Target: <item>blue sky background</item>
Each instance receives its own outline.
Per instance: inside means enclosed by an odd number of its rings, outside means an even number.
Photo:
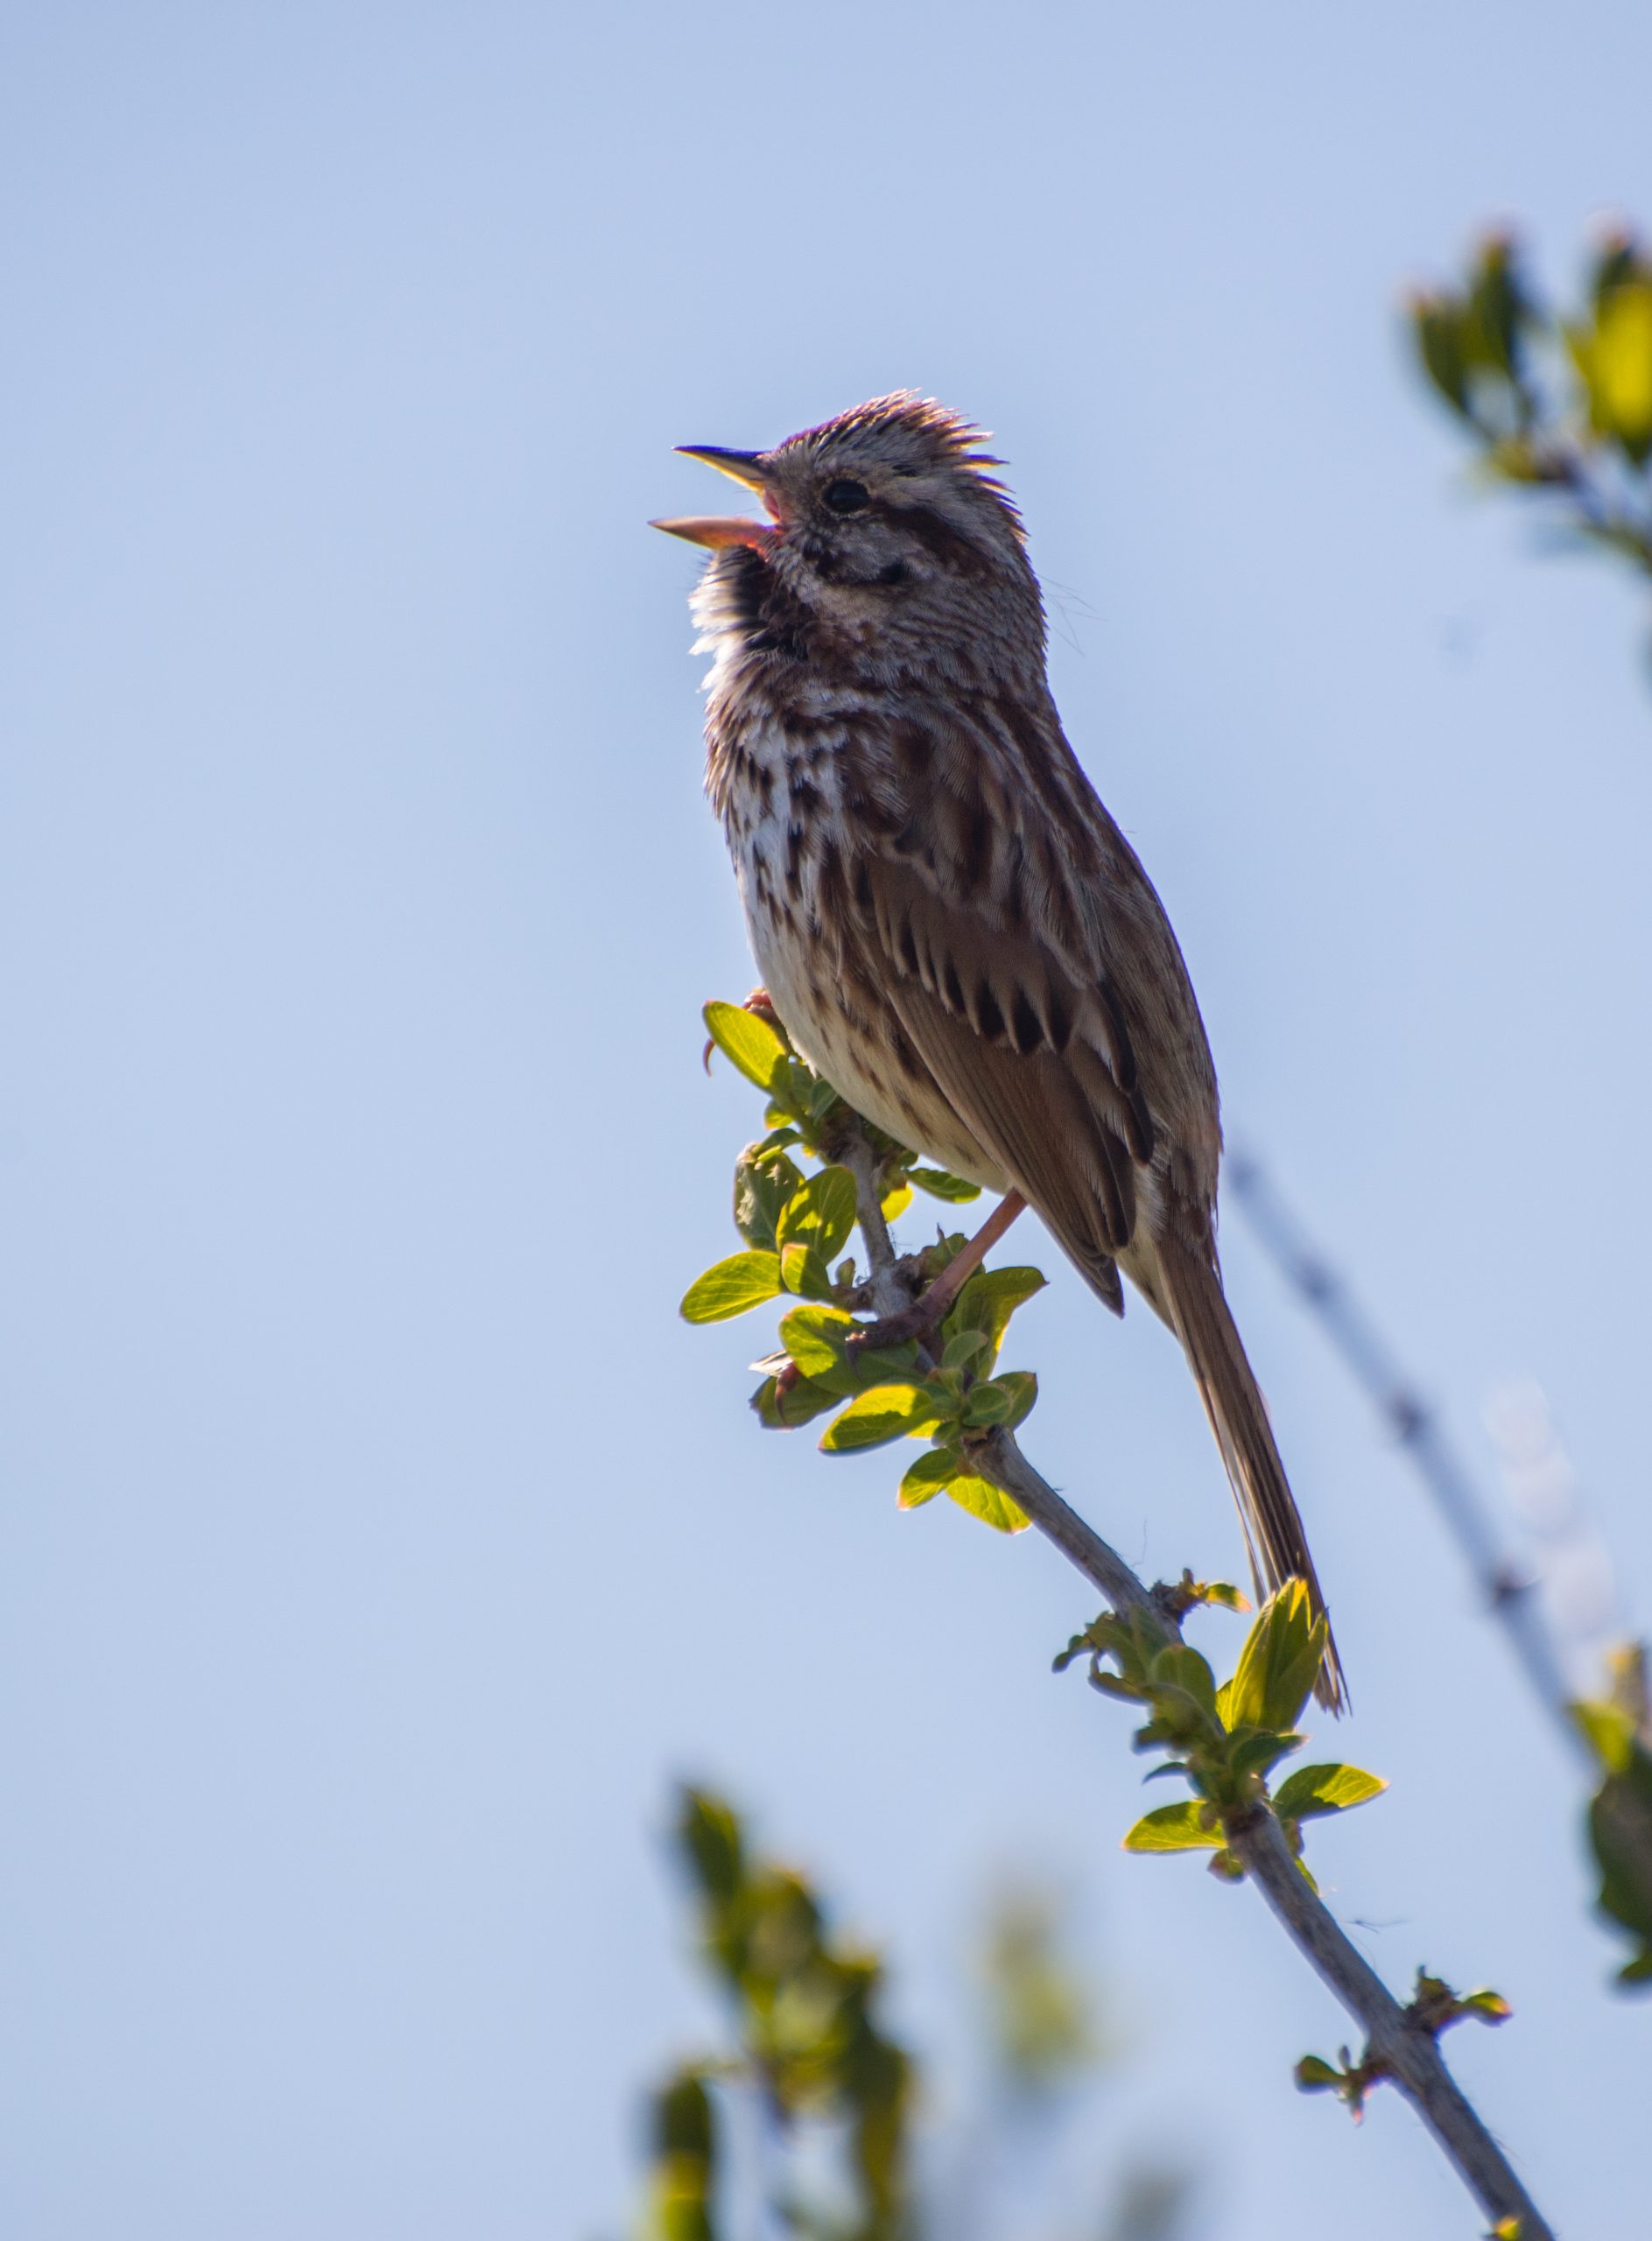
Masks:
[[[1645,11],[1615,6],[941,6],[60,5],[12,15],[0,76],[4,209],[4,1171],[8,1202],[0,2223],[17,2241],[506,2241],[618,2234],[631,2206],[636,2095],[661,2063],[710,2034],[660,1851],[669,1781],[692,1770],[728,1785],[896,1956],[893,2007],[957,2105],[970,1926],[995,1871],[1036,1866],[1076,1893],[1086,1949],[1127,2016],[1135,2061],[1072,2145],[1072,2202],[1127,2148],[1185,2146],[1206,2173],[1211,2241],[1264,2241],[1289,2201],[1349,2241],[1479,2227],[1410,2116],[1379,2101],[1361,2132],[1289,2087],[1290,2062],[1346,2028],[1248,1893],[1116,1849],[1141,1801],[1123,1715],[1047,1665],[1092,1598],[1032,1535],[1008,1545],[946,1506],[898,1516],[889,1458],[827,1463],[746,1414],[756,1323],[691,1332],[675,1318],[682,1285],[728,1246],[727,1170],[756,1117],[742,1085],[699,1073],[698,1004],[752,979],[720,840],[701,800],[688,554],[643,523],[722,502],[677,442],[758,445],[899,383],[937,393],[995,430],[1056,606],[1053,677],[1076,748],[1161,885],[1201,990],[1231,1117],[1347,1264],[1480,1462],[1486,1395],[1513,1373],[1546,1387],[1641,1625],[1652,1618],[1644,1269],[1652,720],[1642,601],[1602,564],[1544,558],[1514,509],[1473,498],[1404,357],[1396,296],[1499,212],[1527,221],[1550,278],[1570,285],[1592,215],[1652,209]],[[1391,1982],[1422,1963],[1514,1999],[1511,2026],[1455,2034],[1452,2059],[1567,2232],[1617,2236],[1641,2168],[1651,2015],[1602,1989],[1617,1949],[1588,1921],[1575,1784],[1402,1465],[1232,1215],[1228,1276],[1311,1527],[1360,1709],[1335,1747],[1393,1778],[1392,1795],[1316,1842],[1319,1872]],[[1184,1369],[1150,1317],[1114,1324],[1047,1253],[1053,1286],[1017,1323],[1016,1357],[1043,1373],[1030,1451],[1148,1569],[1235,1572],[1238,1530]]]

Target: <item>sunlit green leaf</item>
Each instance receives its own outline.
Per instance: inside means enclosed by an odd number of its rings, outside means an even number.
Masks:
[[[1339,1812],[1366,1802],[1382,1793],[1388,1787],[1385,1780],[1351,1766],[1333,1763],[1304,1766],[1294,1771],[1274,1794],[1275,1809],[1282,1818],[1298,1820]]]
[[[894,1224],[911,1205],[913,1194],[910,1186],[903,1179],[890,1187],[880,1202],[882,1212],[886,1224]]]
[[[1300,2059],[1295,2067],[1295,2079],[1299,2090],[1308,2092],[1336,2089],[1341,2083],[1343,2072],[1317,2055],[1308,2055]]]
[[[834,1307],[813,1304],[795,1309],[782,1319],[779,1334],[782,1345],[805,1376],[826,1377],[847,1371],[846,1340],[857,1326],[853,1317]]]
[[[1284,1731],[1293,1728],[1320,1668],[1326,1632],[1325,1620],[1312,1619],[1305,1583],[1293,1577],[1268,1599],[1248,1632],[1234,1675],[1224,1688],[1220,1699],[1221,1717],[1230,1731],[1247,1725]]]
[[[1630,1763],[1635,1746],[1635,1724],[1624,1710],[1606,1700],[1580,1700],[1569,1706],[1573,1719],[1606,1770],[1620,1774]]]
[[[898,1507],[911,1509],[931,1500],[966,1470],[960,1455],[954,1447],[934,1448],[918,1457],[903,1475],[897,1497]]]
[[[824,1452],[846,1452],[877,1446],[904,1436],[919,1436],[935,1428],[940,1421],[932,1397],[917,1384],[892,1382],[874,1387],[858,1396],[830,1425],[819,1442]]]
[[[777,1070],[788,1057],[783,1041],[768,1022],[739,1006],[716,1001],[704,1006],[702,1016],[712,1039],[744,1076],[760,1088],[771,1089]]]
[[[778,1295],[783,1288],[780,1262],[775,1253],[754,1250],[732,1255],[705,1271],[692,1285],[681,1302],[679,1314],[691,1324],[704,1324],[740,1315]]]
[[[833,1165],[822,1168],[790,1197],[777,1226],[777,1242],[782,1251],[793,1241],[812,1247],[824,1261],[829,1261],[846,1244],[855,1225],[856,1198],[854,1178],[846,1167]]]
[[[1493,2025],[1509,2020],[1513,2013],[1511,2004],[1501,1995],[1488,1988],[1481,1988],[1461,1996],[1456,2004],[1460,2011]]]
[[[1597,323],[1586,370],[1593,416],[1603,432],[1613,436],[1638,465],[1652,453],[1652,285],[1643,282],[1620,286],[1606,296]]]
[[[1221,1830],[1210,1809],[1193,1798],[1156,1809],[1135,1823],[1123,1840],[1123,1849],[1140,1853],[1179,1851],[1199,1849],[1220,1849],[1224,1842]],[[1213,1824],[1207,1828],[1203,1816],[1208,1815]]]
[[[965,1510],[995,1529],[1009,1535],[1023,1531],[1030,1521],[1011,1499],[989,1481],[970,1473],[951,1479],[946,1488],[950,1498]]]
[[[833,1290],[831,1275],[825,1261],[813,1245],[794,1240],[783,1246],[779,1257],[780,1274],[784,1289],[799,1296],[814,1300],[830,1300]]]
[[[1172,1686],[1183,1691],[1196,1703],[1213,1724],[1216,1719],[1216,1684],[1209,1663],[1198,1651],[1185,1644],[1174,1643],[1159,1651],[1153,1658],[1148,1675],[1155,1687]]]

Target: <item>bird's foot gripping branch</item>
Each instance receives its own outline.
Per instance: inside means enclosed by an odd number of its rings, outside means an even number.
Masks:
[[[854,1259],[840,1258],[860,1219],[856,1172],[842,1158],[872,1156],[881,1223],[886,1226],[912,1203],[915,1189],[952,1204],[977,1198],[977,1187],[933,1168],[865,1123],[792,1051],[769,1011],[714,1002],[704,1013],[712,1042],[768,1098],[768,1135],[742,1151],[735,1170],[734,1219],[746,1248],[706,1270],[685,1295],[681,1311],[691,1323],[725,1319],[777,1299],[788,1303],[779,1332],[782,1351],[756,1366],[766,1373],[751,1402],[765,1426],[789,1430],[830,1415],[819,1444],[829,1455],[859,1451],[910,1437],[930,1444],[900,1478],[899,1505],[913,1508],[943,1493],[998,1531],[1023,1531],[1030,1521],[1021,1507],[982,1473],[981,1452],[991,1432],[1023,1423],[1037,1400],[1037,1380],[1029,1371],[998,1371],[997,1359],[1014,1310],[1045,1286],[1042,1273],[1028,1267],[980,1270],[967,1281],[934,1334],[935,1353],[910,1338],[892,1347],[862,1342],[877,1330],[855,1313],[878,1305]],[[893,1279],[910,1302],[964,1249],[962,1235],[947,1235],[894,1263]],[[796,1155],[821,1163],[805,1177]]]
[[[1503,2241],[1552,2241],[1552,2230],[1443,2062],[1438,2034],[1465,2015],[1500,2021],[1508,2010],[1495,1993],[1457,1994],[1424,1974],[1409,2005],[1398,2002],[1330,1914],[1301,1860],[1304,1822],[1364,1802],[1385,1787],[1378,1778],[1344,1764],[1305,1765],[1272,1788],[1273,1770],[1304,1741],[1297,1726],[1324,1654],[1325,1626],[1300,1580],[1290,1580],[1255,1616],[1232,1677],[1219,1687],[1206,1659],[1181,1640],[1182,1621],[1200,1605],[1246,1608],[1235,1589],[1192,1579],[1151,1588],[1029,1464],[1014,1435],[1037,1398],[1033,1373],[996,1366],[1011,1316],[1045,1281],[1032,1268],[981,1269],[966,1282],[930,1345],[910,1339],[887,1350],[860,1344],[861,1318],[897,1316],[965,1243],[950,1236],[917,1254],[897,1254],[888,1226],[911,1202],[915,1187],[953,1202],[975,1197],[973,1186],[932,1169],[857,1115],[791,1049],[763,998],[709,1006],[704,1014],[713,1043],[767,1098],[766,1135],[740,1155],[733,1212],[743,1247],[697,1278],[681,1304],[689,1322],[713,1322],[782,1301],[781,1351],[766,1359],[753,1404],[763,1423],[782,1430],[828,1416],[820,1447],[837,1454],[915,1437],[928,1445],[900,1479],[900,1503],[913,1507],[942,1492],[1001,1532],[1037,1526],[1111,1606],[1072,1641],[1058,1665],[1087,1654],[1096,1687],[1146,1709],[1135,1746],[1170,1754],[1157,1773],[1180,1775],[1192,1794],[1137,1821],[1124,1840],[1131,1852],[1208,1850],[1219,1875],[1254,1885],[1291,1942],[1366,2034],[1364,2055],[1339,2068],[1308,2055],[1296,2069],[1299,2087],[1336,2092],[1357,2114],[1372,2083],[1388,2080],[1412,2106]],[[866,1267],[844,1254],[858,1225]]]

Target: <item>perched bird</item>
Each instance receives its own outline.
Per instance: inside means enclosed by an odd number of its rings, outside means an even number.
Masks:
[[[1220,1133],[1214,1066],[1186,966],[1158,895],[1069,748],[1046,682],[1045,614],[1019,515],[976,428],[934,402],[904,392],[871,401],[762,453],[681,447],[761,494],[768,519],[689,516],[656,525],[713,550],[692,606],[714,660],[709,680],[707,789],[731,851],[753,947],[775,1010],[798,1048],[854,1107],[899,1140],[1007,1199],[996,1227],[1030,1202],[1104,1303],[1122,1313],[1121,1270],[1182,1342],[1237,1500],[1255,1572],[1270,1587],[1297,1575],[1324,1608],[1303,1527],[1257,1384],[1224,1295],[1214,1240]],[[1317,1694],[1335,1709],[1346,1701],[1335,1645],[1329,1646]]]

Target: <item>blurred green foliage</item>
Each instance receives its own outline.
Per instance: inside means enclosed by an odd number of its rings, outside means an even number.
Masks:
[[[1626,1986],[1652,1986],[1652,1712],[1648,1707],[1645,1649],[1638,1645],[1614,1655],[1606,1696],[1574,1704],[1573,1715],[1600,1768],[1602,1778],[1590,1805],[1587,1823],[1590,1843],[1602,1879],[1597,1901],[1599,1912],[1630,1937],[1634,1950],[1618,1972],[1618,1983]]]
[[[1563,525],[1578,538],[1613,551],[1642,573],[1652,575],[1652,262],[1631,232],[1620,228],[1606,235],[1593,256],[1580,305],[1568,316],[1545,302],[1530,281],[1518,243],[1504,232],[1485,236],[1458,285],[1417,293],[1409,307],[1413,338],[1426,380],[1476,450],[1480,468],[1487,481],[1547,496]]]
[[[840,1259],[857,1220],[855,1177],[840,1162],[850,1130],[873,1150],[882,1218],[892,1222],[911,1205],[915,1188],[948,1204],[977,1198],[977,1186],[919,1163],[917,1156],[857,1116],[794,1050],[763,1000],[744,1006],[709,1003],[703,1013],[711,1042],[767,1098],[766,1135],[745,1148],[735,1166],[733,1216],[745,1248],[705,1270],[684,1295],[680,1312],[692,1324],[724,1320],[777,1299],[789,1303],[779,1326],[780,1352],[757,1366],[768,1373],[751,1402],[764,1426],[784,1430],[830,1415],[819,1444],[827,1455],[864,1451],[908,1437],[930,1443],[900,1478],[898,1505],[916,1508],[941,1493],[995,1530],[1018,1533],[1028,1522],[1020,1508],[974,1467],[973,1450],[982,1435],[1021,1424],[1037,1402],[1037,1380],[1029,1371],[998,1371],[997,1359],[1015,1310],[1045,1286],[1042,1273],[1028,1267],[981,1269],[966,1282],[938,1331],[938,1358],[923,1354],[911,1340],[894,1347],[866,1345],[856,1311],[870,1305],[854,1259]],[[938,1234],[936,1242],[909,1258],[914,1282],[926,1282],[946,1266],[966,1241],[961,1234]],[[807,1173],[794,1155],[819,1163]]]
[[[988,2018],[995,2068],[1013,2090],[1037,2095],[1062,2083],[1099,2055],[1084,1988],[1061,1942],[1059,1913],[1049,1892],[1029,1885],[1003,1891],[988,1922],[981,1962],[988,1994]]]
[[[731,2061],[685,2065],[655,2096],[652,2230],[664,2241],[714,2241],[719,2139],[707,2078],[742,2082],[755,2089],[764,2120],[784,2139],[805,2119],[840,2127],[849,2211],[844,2222],[789,2196],[777,2204],[794,2232],[834,2241],[895,2241],[905,2230],[910,2067],[907,2054],[882,2027],[877,2013],[882,1971],[876,1956],[832,1935],[809,1881],[792,1869],[750,1858],[741,1822],[730,1805],[706,1792],[685,1788],[679,1797],[675,1831],[677,1851],[694,1890],[701,1956],[728,2002],[740,2051]]]
[[[1516,242],[1501,231],[1484,238],[1458,286],[1417,294],[1410,306],[1413,335],[1426,378],[1476,446],[1487,479],[1550,495],[1577,537],[1613,550],[1642,573],[1652,576],[1652,260],[1631,230],[1619,226],[1604,235],[1593,256],[1580,305],[1570,317],[1555,312],[1531,286]],[[1588,1838],[1601,1879],[1597,1904],[1602,1915],[1629,1935],[1634,1949],[1617,1976],[1623,1986],[1652,1985],[1652,1726],[1648,1716],[1643,1650],[1620,1652],[1606,1697],[1569,1707],[1602,1775],[1588,1811]]]
[[[764,2153],[743,2160],[760,2167],[763,2216],[803,2241],[938,2241],[946,2227],[913,2179],[921,2077],[915,2059],[889,2033],[882,2018],[883,1967],[878,1954],[835,1933],[815,1886],[797,1869],[756,1855],[735,1809],[707,1790],[685,1786],[678,1795],[672,1845],[691,1891],[700,1959],[725,2002],[734,2048],[681,2063],[656,2090],[650,2102],[649,2187],[642,2230],[645,2241],[728,2241],[740,2189],[736,2142],[751,2129],[727,2120],[738,2102],[768,2136]],[[967,2128],[968,2160],[1008,2104],[1047,2104],[1091,2062],[1097,2050],[1086,1990],[1064,1942],[1059,1912],[1045,1893],[1021,1886],[999,1900],[984,1938],[995,2109]],[[1174,2241],[1190,2197],[1186,2176],[1160,2166],[1128,2171],[1100,2228],[1104,2241]]]

